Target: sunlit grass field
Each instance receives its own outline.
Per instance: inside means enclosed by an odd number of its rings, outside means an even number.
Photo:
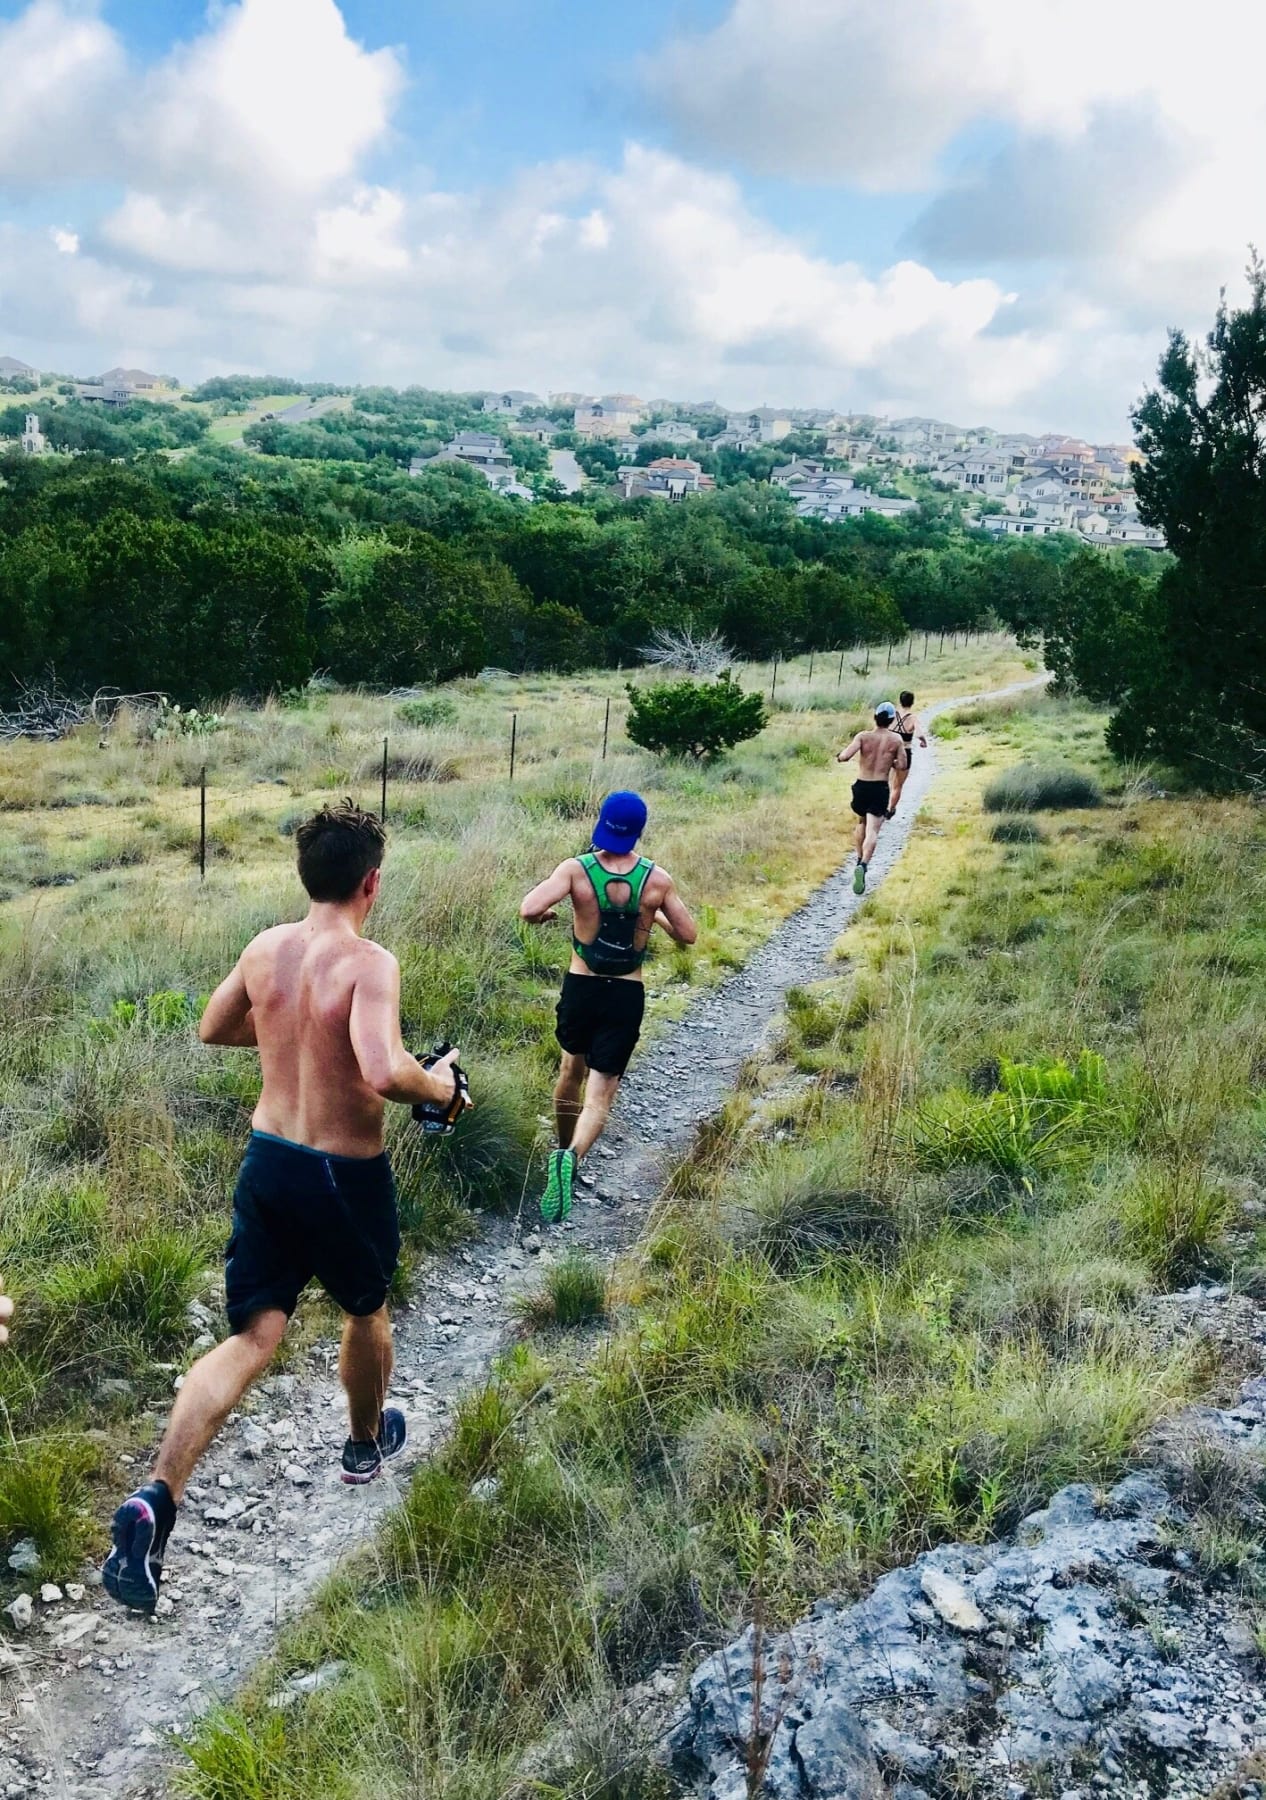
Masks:
[[[642,1241],[606,1282],[574,1259],[556,1267],[522,1309],[524,1342],[458,1414],[450,1440],[420,1474],[374,1549],[334,1579],[233,1711],[204,1722],[191,1749],[186,1788],[201,1800],[416,1795],[472,1800],[539,1795],[655,1800],[676,1791],[656,1752],[668,1701],[637,1683],[666,1665],[684,1670],[755,1614],[777,1625],[821,1593],[851,1593],[932,1542],[1005,1532],[1063,1481],[1109,1482],[1129,1464],[1156,1418],[1236,1374],[1211,1346],[1164,1329],[1152,1298],[1201,1277],[1261,1287],[1266,1059],[1266,826],[1249,802],[1165,799],[1148,772],[1114,765],[1103,752],[1103,717],[1078,705],[1031,694],[947,721],[943,777],[902,860],[839,945],[838,973],[790,996],[776,1057],[754,1068],[678,1170]],[[341,1677],[281,1713],[268,1704],[278,1679],[338,1661]],[[986,788],[1023,764],[1025,812],[986,811]],[[1235,1545],[1236,1578],[1266,1593],[1260,1543]],[[559,1330],[607,1313],[609,1335],[578,1340]]]
[[[659,944],[649,966],[651,1027],[742,960],[843,856],[850,836],[846,775],[829,757],[894,682],[801,662],[778,671],[771,722],[759,738],[709,767],[653,759],[624,740],[624,676],[484,678],[408,699],[305,692],[254,710],[226,705],[219,730],[153,741],[133,714],[56,744],[0,745],[0,1269],[18,1298],[20,1326],[0,1366],[9,1437],[0,1452],[0,1542],[33,1535],[49,1575],[70,1573],[93,1538],[87,1503],[94,1480],[115,1481],[114,1457],[138,1412],[163,1406],[202,1326],[188,1314],[194,1299],[217,1311],[231,1187],[257,1089],[257,1060],[248,1052],[206,1052],[194,1032],[200,1002],[258,928],[303,911],[290,840],[296,823],[320,804],[348,793],[377,806],[385,737],[391,845],[373,931],[401,957],[406,1039],[420,1050],[444,1036],[461,1045],[481,1103],[450,1147],[427,1157],[399,1119],[393,1139],[411,1254],[478,1227],[474,1209],[515,1204],[531,1181],[554,1060],[552,1006],[567,947],[563,926],[533,931],[516,919],[520,894],[559,859],[584,847],[603,791],[636,785],[651,806],[647,849],[672,870],[703,928],[690,957]],[[1027,673],[1012,644],[987,640],[928,661],[925,698],[999,685]],[[207,768],[207,878],[199,879],[199,782]],[[774,670],[747,669],[743,680],[770,690]],[[612,701],[608,756],[600,755],[607,699]],[[514,782],[508,769],[512,717],[517,738]]]

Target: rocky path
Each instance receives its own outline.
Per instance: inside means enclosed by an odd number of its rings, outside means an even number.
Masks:
[[[572,1219],[543,1250],[528,1221],[493,1219],[477,1241],[430,1266],[417,1296],[396,1315],[397,1364],[391,1397],[410,1417],[410,1448],[384,1479],[363,1490],[345,1487],[336,1472],[346,1425],[332,1342],[315,1345],[302,1369],[263,1381],[208,1455],[188,1493],[167,1565],[159,1615],[147,1621],[108,1605],[93,1574],[61,1591],[34,1594],[0,1648],[0,1796],[101,1800],[160,1794],[171,1737],[216,1699],[228,1694],[269,1649],[280,1621],[294,1612],[346,1552],[369,1536],[444,1423],[453,1400],[479,1378],[509,1336],[514,1298],[535,1282],[536,1259],[573,1245],[607,1259],[636,1235],[667,1165],[724,1100],[744,1059],[759,1046],[789,987],[820,975],[834,942],[861,903],[851,890],[851,858],[733,975],[645,1048],[625,1082],[613,1126],[593,1157]],[[885,828],[872,872],[872,889],[900,854],[936,770],[935,751],[917,752],[900,816]],[[140,1421],[133,1467],[120,1469],[120,1490],[140,1472],[160,1419]],[[928,710],[926,716],[970,702],[963,696]],[[841,771],[841,811],[844,815],[849,771]],[[1040,684],[1043,676],[992,696]]]

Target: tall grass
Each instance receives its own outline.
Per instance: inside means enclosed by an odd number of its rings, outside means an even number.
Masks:
[[[302,910],[289,833],[319,802],[348,791],[377,806],[384,736],[388,741],[390,850],[372,931],[400,955],[406,1040],[421,1051],[443,1037],[460,1042],[479,1103],[450,1141],[423,1143],[402,1115],[390,1130],[410,1257],[478,1230],[480,1212],[516,1209],[534,1186],[553,1062],[553,991],[567,954],[563,928],[525,929],[515,915],[523,891],[564,856],[581,848],[604,790],[640,787],[652,808],[648,850],[668,866],[706,923],[689,965],[661,954],[649,963],[653,1015],[686,974],[704,984],[736,965],[839,859],[830,748],[853,727],[851,689],[820,712],[780,714],[761,738],[706,772],[664,767],[623,741],[623,681],[602,673],[566,679],[472,680],[403,701],[357,693],[302,696],[302,704],[224,705],[225,729],[203,738],[152,742],[125,711],[104,738],[84,731],[61,743],[0,745],[0,1271],[20,1300],[19,1327],[0,1367],[0,1393],[16,1440],[50,1465],[165,1392],[197,1335],[187,1303],[221,1306],[218,1270],[234,1173],[258,1090],[258,1059],[247,1052],[207,1052],[195,1040],[197,1007],[256,931]],[[207,767],[209,855],[205,884],[197,879],[199,778]],[[1015,652],[1001,645],[984,653],[985,679],[1013,676]],[[0,1522],[0,1549],[23,1532],[17,1484]],[[962,654],[938,671],[952,684],[982,677]],[[508,780],[510,712],[518,712],[517,770]],[[607,759],[600,757],[606,699],[614,700]],[[28,1532],[45,1532],[44,1514],[32,1495]]]
[[[1201,818],[1159,807],[1122,833],[1108,809],[1049,847],[992,852],[975,784],[946,833],[937,889],[908,903],[881,893],[851,948],[864,968],[790,997],[781,1069],[759,1069],[677,1169],[640,1248],[615,1280],[626,1306],[589,1360],[520,1344],[493,1385],[463,1407],[448,1444],[420,1474],[369,1564],[340,1581],[282,1645],[281,1670],[345,1658],[346,1681],[285,1711],[281,1733],[260,1692],[200,1733],[189,1791],[218,1796],[247,1744],[281,1770],[261,1792],[353,1791],[371,1768],[378,1788],[450,1797],[542,1791],[657,1795],[646,1732],[621,1728],[627,1688],[663,1658],[692,1661],[746,1617],[776,1626],[823,1592],[857,1591],[883,1567],[944,1538],[978,1540],[1009,1528],[1065,1480],[1109,1481],[1129,1464],[1146,1432],[1208,1374],[1182,1341],[1166,1342],[1140,1309],[1148,1295],[1222,1255],[1234,1181],[1263,1175],[1257,1094],[1266,1056],[1266,1013],[1254,954],[1264,928],[1260,821],[1240,803],[1223,802],[1214,870]],[[1029,707],[1009,721],[1023,751],[1088,716]],[[1018,937],[997,923],[1041,906],[1044,931]],[[610,1722],[596,1747],[588,1723]]]

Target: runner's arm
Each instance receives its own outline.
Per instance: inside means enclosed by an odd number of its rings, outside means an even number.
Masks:
[[[349,1033],[354,1055],[366,1084],[384,1099],[407,1105],[433,1100],[446,1101],[452,1096],[455,1082],[450,1068],[459,1054],[456,1047],[428,1071],[404,1046],[400,1026],[400,975],[397,960],[385,951],[378,951],[355,978],[349,1021]]]
[[[654,921],[676,942],[683,945],[693,945],[697,938],[697,926],[670,878],[667,889],[657,909]]]
[[[861,734],[857,733],[848,746],[837,754],[836,760],[841,763],[849,761],[858,753],[861,743]]]
[[[920,716],[916,728],[920,744],[923,748],[927,748],[928,744],[927,729]]]
[[[545,922],[557,916],[554,908],[571,894],[573,858],[559,864],[550,876],[533,888],[524,898],[520,907],[520,917],[531,924]]]
[[[235,1047],[258,1047],[251,1004],[240,961],[212,994],[203,1012],[198,1028],[200,1040],[206,1044]]]

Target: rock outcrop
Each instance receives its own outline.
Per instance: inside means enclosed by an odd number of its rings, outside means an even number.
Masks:
[[[851,1606],[820,1602],[806,1620],[757,1649],[752,1630],[698,1668],[669,1742],[676,1772],[711,1800],[744,1800],[754,1792],[785,1800],[874,1800],[885,1793],[916,1800],[968,1793],[1017,1800],[1030,1795],[1206,1796],[1266,1742],[1266,1676],[1247,1604],[1231,1584],[1209,1585],[1184,1542],[1189,1530],[1172,1471],[1131,1475],[1103,1496],[1080,1484],[1063,1488],[1006,1543],[988,1547],[945,1545],[882,1577],[867,1597]],[[1198,1408],[1183,1416],[1183,1428],[1232,1455],[1255,1454],[1266,1441],[1266,1378],[1249,1381],[1234,1409]],[[1264,1791],[1247,1778],[1241,1792]]]

